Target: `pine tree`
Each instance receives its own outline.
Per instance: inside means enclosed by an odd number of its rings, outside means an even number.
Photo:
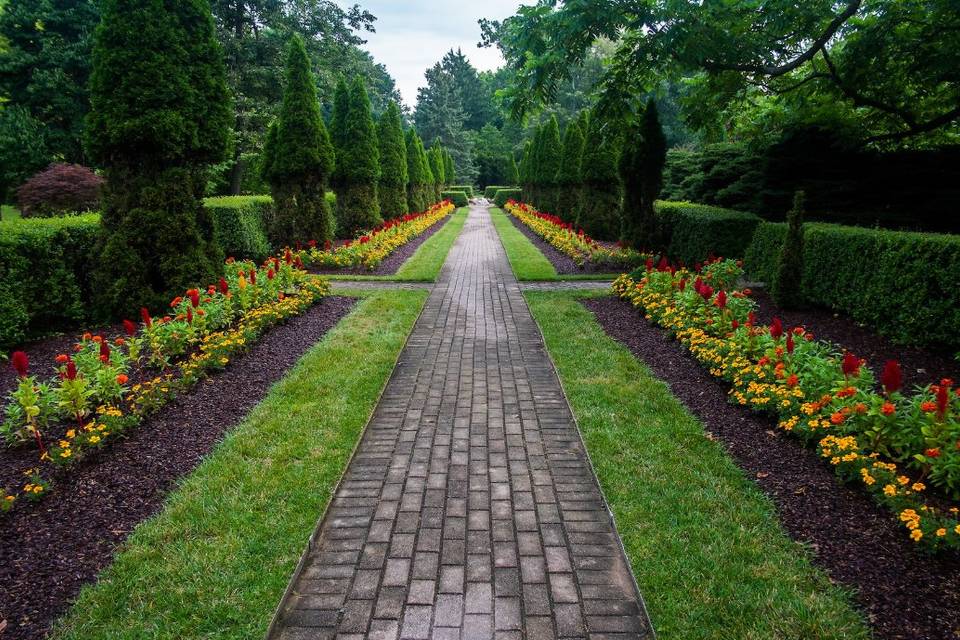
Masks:
[[[349,108],[343,130],[345,142],[337,159],[339,169],[337,173],[342,181],[336,193],[338,232],[342,237],[352,237],[381,223],[377,186],[380,175],[378,143],[376,137],[376,128],[372,117],[370,102],[362,78],[356,77],[350,87]]]
[[[420,141],[415,129],[411,127],[405,134],[405,142],[408,178],[407,197],[410,210],[414,212],[424,212],[428,206],[424,195],[423,187],[425,183],[425,177],[421,158],[419,152]]]
[[[561,161],[557,176],[557,197],[556,214],[566,221],[575,221],[579,202],[582,183],[581,166],[584,139],[577,120],[572,120],[567,125],[564,136]]]
[[[805,195],[803,191],[797,191],[794,196],[793,208],[787,214],[788,231],[778,261],[776,277],[770,285],[771,294],[777,304],[784,309],[796,309],[802,307],[804,302],[802,290],[803,260],[803,220]]]
[[[551,116],[545,125],[539,154],[540,158],[538,170],[539,181],[541,190],[540,202],[538,206],[543,211],[554,213],[557,207],[557,175],[561,164],[562,148],[558,122],[555,116]]]
[[[332,145],[335,152],[335,170],[330,183],[336,191],[344,181],[342,171],[344,165],[342,157],[349,143],[346,131],[348,116],[350,108],[350,91],[345,79],[341,77],[338,81],[335,89],[332,109],[329,126],[329,133]]]
[[[655,103],[651,98],[638,122],[631,127],[620,158],[619,170],[623,187],[622,220],[623,226],[622,239],[638,249],[662,249],[658,236],[654,205],[662,186],[663,170],[666,158],[666,139],[659,121]]]
[[[378,139],[380,155],[380,167],[379,196],[382,218],[387,219],[403,215],[409,211],[407,199],[408,171],[408,163],[400,110],[396,102],[391,101],[380,118],[378,129]]]
[[[233,117],[222,56],[207,0],[191,0],[169,4],[136,0],[102,0],[102,20],[95,33],[90,88],[91,109],[85,131],[87,151],[107,172],[102,228],[93,282],[95,302],[101,315],[131,312],[143,305],[156,310],[168,303],[170,296],[192,286],[208,284],[222,271],[223,253],[213,240],[212,221],[201,202],[209,166],[224,159]]]
[[[603,121],[595,114],[591,114],[582,160],[582,171],[583,186],[577,222],[588,234],[598,239],[611,240],[618,238],[621,230],[620,215],[620,191],[618,175],[618,141]]]
[[[274,202],[274,214],[268,225],[268,236],[275,247],[290,245],[298,241],[317,240],[322,243],[334,237],[334,217],[325,196],[325,190],[334,167],[334,151],[321,116],[314,77],[302,38],[295,34],[290,42],[286,65],[283,99],[278,121],[270,127],[264,153],[264,178],[270,184]]]
[[[508,158],[507,186],[516,186],[520,184],[520,180],[519,176],[518,167],[513,154],[510,154]]]
[[[444,170],[444,174],[447,180],[451,184],[455,182],[457,177],[455,165],[452,155],[447,149],[443,149]]]

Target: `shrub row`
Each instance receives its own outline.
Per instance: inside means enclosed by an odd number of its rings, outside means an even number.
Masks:
[[[469,205],[469,195],[464,191],[455,189],[451,187],[450,190],[445,190],[441,192],[441,200],[449,200],[453,203],[455,207],[465,207]]]
[[[488,186],[484,189],[484,197],[487,199],[492,201],[495,197],[497,191],[503,189],[511,189],[516,187],[507,186],[494,185]]]
[[[499,208],[504,208],[508,200],[522,201],[522,190],[519,188],[507,188],[498,190],[494,195],[494,205]]]
[[[739,258],[743,256],[757,227],[761,221],[759,217],[750,213],[685,202],[657,201],[656,208],[661,246],[657,249],[665,249],[667,254],[674,259],[690,264],[707,259],[710,255]]]
[[[460,191],[465,193],[468,198],[473,198],[475,194],[472,185],[450,185],[445,188],[449,191]]]
[[[205,206],[211,214],[217,241],[223,249],[225,255],[244,259],[248,258],[258,261],[265,259],[271,252],[266,233],[266,221],[273,211],[272,198],[268,196],[225,196],[205,199]]]

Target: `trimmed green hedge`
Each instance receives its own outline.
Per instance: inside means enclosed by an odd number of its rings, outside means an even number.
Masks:
[[[451,185],[447,186],[446,190],[451,191],[461,191],[465,193],[469,199],[474,197],[474,191],[472,185]]]
[[[750,279],[766,283],[771,283],[776,276],[779,257],[787,232],[787,223],[761,222],[757,227],[744,255],[744,270]]]
[[[501,189],[496,192],[494,196],[494,205],[500,208],[503,208],[508,200],[512,199],[518,201],[522,201],[522,190],[519,188],[508,188],[506,189]]]
[[[505,189],[518,188],[506,185],[495,185],[493,186],[487,186],[484,190],[484,197],[489,200],[493,200],[498,190]]]
[[[456,207],[464,207],[468,206],[469,202],[467,194],[463,191],[448,190],[450,191],[441,191],[441,200],[445,200],[449,199]]]
[[[273,211],[273,204],[271,196],[225,196],[205,199],[204,204],[213,217],[216,239],[228,257],[261,261],[271,254],[271,249],[266,234],[266,221]]]
[[[670,257],[691,264],[705,259],[710,255],[734,258],[742,258],[761,219],[754,214],[715,207],[684,202],[660,201],[655,204],[662,247]]]
[[[88,320],[92,317],[90,305],[90,272],[94,264],[95,247],[100,229],[98,213],[79,216],[17,220],[0,223],[0,347],[6,348],[17,344],[28,338],[69,327]]]

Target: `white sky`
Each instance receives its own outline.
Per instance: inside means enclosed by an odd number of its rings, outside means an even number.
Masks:
[[[376,16],[376,33],[360,35],[369,42],[362,46],[374,56],[376,62],[384,64],[396,81],[405,103],[413,107],[416,101],[417,89],[424,84],[424,71],[440,60],[449,49],[461,48],[464,54],[478,70],[491,70],[503,65],[503,60],[496,48],[479,49],[480,31],[477,20],[481,18],[502,19],[514,14],[522,0],[485,0],[478,2],[465,0],[338,0],[342,6],[349,6],[356,2]]]

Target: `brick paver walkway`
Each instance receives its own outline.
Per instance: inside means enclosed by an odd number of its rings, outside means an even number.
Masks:
[[[485,207],[473,208],[413,331],[366,432],[281,606],[269,637],[286,639],[355,638],[532,638],[647,638],[653,635],[635,584],[555,373]]]

